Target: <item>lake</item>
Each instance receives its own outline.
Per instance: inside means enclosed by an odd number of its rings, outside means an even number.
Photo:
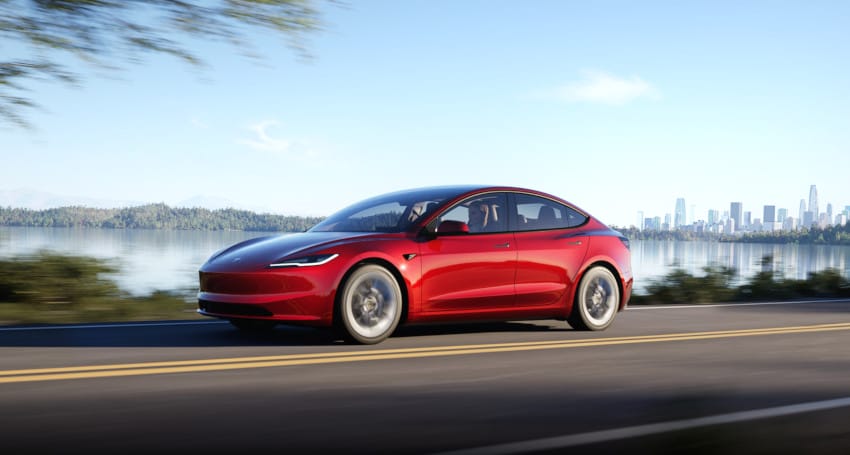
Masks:
[[[173,290],[192,296],[197,288],[197,271],[201,264],[216,251],[242,240],[266,235],[270,233],[233,231],[186,231],[0,227],[0,257],[30,254],[40,250],[45,250],[97,257],[115,261],[122,271],[113,277],[122,288],[136,295],[142,295],[157,290]],[[840,270],[846,277],[850,277],[850,246],[726,243],[699,241],[631,241],[632,265],[635,277],[636,292],[640,292],[650,281],[666,274],[676,265],[694,274],[700,274],[702,267],[711,264],[728,266],[737,269],[742,280],[761,270],[760,259],[767,254],[775,257],[771,268],[789,278],[803,279],[811,272],[834,268]]]

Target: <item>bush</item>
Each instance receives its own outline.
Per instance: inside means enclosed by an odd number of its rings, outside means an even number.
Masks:
[[[647,293],[643,295],[633,295],[631,304],[685,304],[723,302],[737,302],[767,300],[786,300],[804,298],[850,297],[850,281],[842,275],[840,271],[833,269],[810,273],[806,280],[787,279],[771,271],[772,256],[762,258],[763,271],[754,275],[746,282],[737,287],[733,285],[736,270],[730,267],[718,266],[703,267],[703,276],[695,276],[680,268],[676,268],[660,279],[652,281],[647,287]]]
[[[735,275],[735,269],[723,266],[707,266],[702,269],[704,276],[695,276],[678,267],[661,279],[653,281],[647,288],[649,296],[640,296],[635,303],[664,303],[668,304],[705,303],[732,300],[736,294],[735,290],[731,285]]]
[[[194,303],[188,304],[184,298],[174,293],[161,291],[142,297],[132,297],[107,276],[119,270],[115,265],[103,259],[46,252],[40,252],[33,255],[16,257],[0,260],[0,323],[6,324],[39,323],[61,323],[195,318]]]

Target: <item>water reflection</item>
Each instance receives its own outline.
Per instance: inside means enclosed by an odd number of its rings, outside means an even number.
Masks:
[[[228,231],[117,230],[99,229],[39,228],[16,228],[0,227],[0,257],[29,254],[41,250],[90,256],[116,261],[122,272],[113,279],[124,289],[134,294],[141,295],[157,290],[175,290],[191,293],[197,289],[197,271],[201,264],[213,253],[222,248],[246,239],[270,234],[254,232]]]
[[[122,270],[115,278],[122,288],[134,294],[146,294],[158,289],[184,291],[189,295],[197,289],[197,269],[215,251],[243,240],[270,234],[257,232],[227,231],[116,230],[102,229],[37,228],[0,227],[0,257],[29,254],[42,249],[115,260]],[[641,292],[651,279],[658,278],[668,273],[673,265],[678,266],[693,274],[701,274],[704,266],[713,264],[732,267],[739,271],[739,279],[746,278],[761,270],[762,256],[771,255],[775,258],[770,268],[788,278],[805,279],[810,272],[833,268],[840,270],[845,276],[850,277],[850,246],[743,244],[739,243],[656,241],[632,241],[632,262],[637,292]]]

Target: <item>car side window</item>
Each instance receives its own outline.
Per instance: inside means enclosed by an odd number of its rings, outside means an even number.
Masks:
[[[434,228],[435,232],[439,233],[439,224],[445,221],[459,222],[467,225],[469,234],[504,232],[508,231],[507,216],[507,196],[503,193],[489,193],[473,196],[464,200],[450,208],[437,218]]]
[[[528,194],[515,194],[515,221],[514,231],[526,231],[569,228],[578,226],[587,222],[587,217],[576,210],[570,207],[548,199]]]

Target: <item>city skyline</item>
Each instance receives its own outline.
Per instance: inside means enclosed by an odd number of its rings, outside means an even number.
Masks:
[[[691,204],[687,214],[688,224],[682,224],[678,222],[684,215],[680,214],[686,205],[687,197],[676,197],[674,210],[663,215],[664,222],[660,222],[662,215],[658,214],[648,217],[645,211],[639,209],[637,223],[630,226],[641,229],[660,230],[679,229],[701,224],[705,226],[722,226],[719,228],[729,234],[730,226],[726,224],[728,220],[732,220],[731,231],[754,230],[791,230],[815,226],[824,227],[839,224],[846,224],[850,218],[850,203],[836,211],[832,202],[827,202],[823,207],[818,196],[817,184],[809,185],[808,202],[801,198],[797,216],[788,208],[775,203],[759,205],[757,208],[748,210],[741,201],[728,201],[728,210],[713,208],[705,209],[705,217],[701,217],[694,213],[696,206]],[[676,220],[671,224],[670,219]]]

